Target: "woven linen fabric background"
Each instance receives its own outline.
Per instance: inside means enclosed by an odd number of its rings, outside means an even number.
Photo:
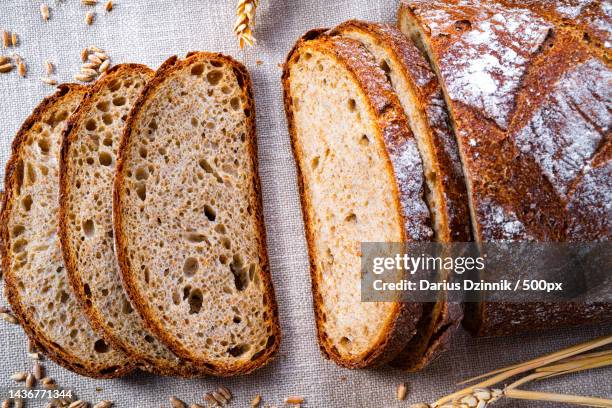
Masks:
[[[283,332],[282,348],[272,363],[248,376],[224,379],[207,378],[193,379],[162,378],[138,372],[122,379],[93,380],[75,375],[46,360],[47,372],[62,386],[74,389],[81,398],[94,402],[103,399],[113,400],[120,407],[150,407],[169,406],[168,397],[175,395],[188,402],[202,402],[203,393],[224,383],[236,395],[231,406],[246,407],[254,395],[261,394],[265,403],[280,406],[287,395],[302,395],[306,400],[305,407],[407,407],[410,403],[431,401],[453,390],[454,384],[462,379],[612,332],[612,327],[581,328],[496,339],[473,339],[462,331],[456,335],[452,350],[421,373],[409,374],[387,368],[353,371],[340,368],[321,357],[316,341],[307,257],[293,160],[283,111],[280,64],[297,38],[308,29],[331,26],[351,18],[394,22],[397,0],[262,0],[257,13],[257,47],[241,52],[232,33],[235,0],[208,1],[204,0],[116,0],[114,10],[108,15],[99,4],[94,25],[85,26],[85,13],[90,10],[77,0],[46,0],[51,10],[50,21],[42,22],[39,10],[41,0],[0,0],[0,29],[16,31],[21,43],[16,50],[28,64],[28,77],[22,80],[15,72],[0,75],[0,159],[3,175],[13,137],[23,121],[43,97],[52,93],[54,89],[38,80],[44,75],[43,62],[48,59],[57,66],[57,79],[67,83],[79,69],[81,48],[94,44],[108,51],[113,63],[138,62],[156,68],[171,55],[182,56],[193,49],[224,52],[245,63],[252,74],[256,99],[259,157],[269,255]],[[31,364],[26,355],[27,339],[18,327],[0,322],[0,385],[3,395],[12,384],[9,377],[13,372],[30,369]],[[611,370],[600,370],[542,382],[538,389],[612,396]],[[406,382],[410,390],[405,402],[395,401],[395,389],[400,382]],[[501,402],[499,407],[552,407],[556,404]],[[27,406],[44,406],[43,401],[32,401]],[[0,50],[0,55],[8,55],[13,50]]]

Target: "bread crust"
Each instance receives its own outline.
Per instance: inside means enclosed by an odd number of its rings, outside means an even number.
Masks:
[[[78,374],[93,378],[114,378],[123,376],[133,371],[135,367],[132,361],[126,356],[124,366],[103,368],[93,367],[75,356],[68,353],[56,345],[39,330],[34,323],[30,312],[24,308],[18,294],[17,282],[11,268],[11,252],[7,245],[10,241],[10,236],[8,228],[10,214],[15,203],[13,191],[17,176],[17,164],[21,157],[23,144],[29,130],[43,116],[45,112],[63,99],[75,93],[83,94],[87,93],[87,88],[77,84],[62,84],[54,94],[45,98],[34,110],[22,125],[12,143],[12,153],[6,167],[5,178],[5,191],[2,204],[2,213],[0,217],[0,228],[2,259],[2,267],[7,299],[16,317],[30,340],[36,344],[41,351],[56,363]]]
[[[125,130],[120,142],[113,196],[113,218],[116,250],[124,286],[135,308],[140,314],[149,330],[178,356],[198,367],[202,373],[218,376],[229,376],[246,374],[269,363],[279,349],[281,338],[281,332],[278,317],[278,309],[272,283],[267,253],[266,235],[263,220],[263,210],[258,166],[255,118],[255,106],[251,78],[244,66],[230,57],[219,53],[201,52],[189,52],[182,61],[176,56],[170,57],[160,67],[153,78],[149,81],[136,101],[126,122]],[[220,364],[214,365],[204,358],[194,355],[188,350],[184,348],[167,333],[157,319],[154,311],[148,308],[141,293],[137,289],[127,254],[127,245],[125,233],[122,227],[122,206],[121,187],[124,182],[123,169],[127,160],[125,153],[132,137],[131,131],[139,111],[150,96],[175,72],[199,60],[218,61],[231,66],[241,83],[247,104],[244,109],[250,111],[250,115],[246,116],[250,154],[253,159],[253,181],[256,194],[254,213],[259,215],[257,222],[261,275],[264,291],[264,304],[269,305],[271,312],[269,319],[275,341],[255,360],[238,367]]]
[[[435,74],[416,46],[396,27],[388,24],[373,23],[356,20],[350,20],[333,29],[333,34],[340,35],[355,32],[370,36],[376,44],[384,48],[388,57],[393,61],[416,98],[418,115],[425,124],[426,139],[432,155],[432,167],[438,181],[435,194],[439,197],[440,210],[434,215],[440,227],[435,236],[437,242],[470,242],[471,238],[467,192],[457,146],[451,127],[441,88]],[[442,299],[434,317],[429,313],[424,313],[417,326],[417,333],[390,364],[395,367],[411,371],[423,369],[443,352],[449,348],[452,337],[463,317],[462,309],[459,304],[450,304]],[[434,327],[430,328],[431,319],[435,319]],[[423,350],[423,342],[428,343]],[[435,211],[430,205],[430,211]]]
[[[415,333],[416,324],[422,312],[422,304],[397,302],[394,315],[377,344],[372,345],[369,352],[351,359],[343,358],[328,340],[323,325],[322,296],[319,291],[318,272],[316,268],[314,243],[315,239],[307,209],[312,206],[307,194],[299,159],[300,153],[293,117],[292,97],[290,91],[290,67],[303,47],[310,47],[332,58],[348,71],[369,103],[368,109],[377,120],[379,135],[388,152],[399,150],[407,141],[413,138],[403,111],[396,96],[387,83],[383,72],[373,62],[368,52],[355,40],[328,36],[325,29],[316,29],[308,32],[298,40],[286,58],[282,79],[283,83],[285,108],[292,146],[297,165],[299,191],[302,204],[306,238],[310,259],[310,272],[319,346],[324,356],[344,367],[356,369],[386,363],[392,359],[404,346]],[[415,199],[415,197],[401,196],[399,185],[395,184],[395,200],[397,210],[403,220],[417,224],[428,225],[428,219],[406,220],[406,216],[402,212],[402,200]],[[387,171],[398,181],[393,165],[393,157],[391,153],[387,159]],[[418,236],[410,236],[406,230],[402,229],[405,241],[418,240]]]
[[[180,363],[159,359],[153,360],[148,356],[125,342],[110,328],[104,323],[104,319],[97,308],[89,300],[85,292],[84,286],[85,282],[77,263],[78,253],[71,243],[69,235],[70,231],[67,225],[68,221],[68,202],[71,190],[75,186],[71,185],[72,165],[70,158],[70,149],[78,136],[76,131],[81,125],[82,118],[90,111],[99,91],[105,89],[111,81],[124,75],[134,75],[139,73],[150,78],[154,75],[154,71],[144,65],[130,63],[116,65],[109,69],[103,77],[90,87],[78,108],[69,119],[63,136],[60,160],[60,185],[59,232],[64,260],[72,288],[94,329],[103,335],[105,339],[114,347],[131,356],[141,369],[160,375],[171,376],[192,377],[198,374],[198,369],[185,362]]]
[[[590,83],[605,83],[610,76],[610,63],[598,45],[585,40],[583,28],[567,19],[561,21],[543,7],[523,0],[494,2],[473,0],[459,4],[452,0],[429,2],[410,0],[400,6],[400,19],[418,28],[412,36],[428,55],[445,89],[446,99],[451,112],[469,189],[473,228],[476,242],[509,241],[576,242],[594,240],[610,240],[611,234],[610,221],[595,224],[594,219],[603,220],[591,212],[605,206],[607,202],[582,202],[582,211],[576,211],[572,202],[576,186],[586,183],[587,175],[600,151],[609,150],[609,123],[599,127],[598,104],[610,97],[593,94],[590,98],[576,93],[580,87],[570,84],[583,82],[581,91],[595,93],[600,92]],[[535,303],[518,305],[485,302],[478,304],[469,304],[464,322],[467,328],[478,336],[499,335],[571,325],[611,321],[612,305],[603,303],[583,304],[566,303],[554,305]],[[500,104],[480,103],[459,93],[461,82],[452,71],[464,72],[459,68],[447,66],[455,61],[467,61],[467,57],[477,50],[473,34],[471,43],[464,38],[476,30],[475,26],[502,24],[498,13],[523,21],[520,25],[507,26],[495,34],[498,49],[493,50],[491,44],[483,44],[479,54],[502,55],[507,50],[518,50],[520,57],[510,61],[510,68],[499,70],[504,82],[495,88],[493,97]],[[595,149],[582,157],[572,156],[579,148],[566,149],[564,122],[580,130],[571,138],[585,135],[592,126],[601,139]],[[562,118],[554,123],[546,122],[559,112]],[[548,145],[558,150],[549,156]],[[510,3],[520,3],[523,7],[510,7]],[[563,169],[570,163],[578,168]],[[586,236],[578,231],[589,231]],[[542,137],[551,137],[549,142]]]

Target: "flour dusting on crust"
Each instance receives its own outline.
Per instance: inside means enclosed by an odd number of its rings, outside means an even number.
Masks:
[[[523,153],[533,156],[560,196],[565,197],[572,182],[580,173],[594,153],[612,124],[612,115],[609,110],[612,105],[612,73],[599,60],[591,59],[567,73],[558,81],[554,90],[543,101],[528,123],[516,136],[516,144]]]
[[[481,235],[491,241],[507,241],[505,242],[533,240],[533,238],[527,233],[524,225],[517,217],[515,212],[510,210],[506,210],[502,205],[490,199],[486,199],[479,202],[477,210],[481,231]]]

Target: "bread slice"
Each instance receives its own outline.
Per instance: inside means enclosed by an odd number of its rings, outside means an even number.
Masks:
[[[114,250],[112,215],[112,189],[117,149],[129,111],[147,82],[153,77],[154,72],[145,66],[136,64],[122,64],[113,67],[90,89],[77,111],[72,116],[64,133],[60,167],[60,235],[66,268],[74,290],[93,326],[107,338],[109,343],[131,356],[146,370],[166,375],[192,376],[195,371],[192,366],[180,360],[146,330],[140,317],[134,310],[123,289]]]
[[[442,243],[457,242],[469,242],[471,238],[467,193],[458,150],[439,83],[428,63],[413,43],[396,26],[352,20],[344,23],[334,29],[333,34],[355,39],[365,46],[385,72],[388,80],[396,93],[407,116],[423,161],[426,185],[426,198],[431,214],[435,240]],[[393,361],[392,365],[407,370],[418,370],[423,368],[449,347],[452,334],[457,328],[463,316],[461,306],[457,303],[447,303],[445,293],[440,293],[441,299],[437,304],[424,304],[424,312],[417,329],[417,333],[406,347]],[[443,272],[440,280],[447,278]]]
[[[146,87],[130,114],[120,146],[114,192],[114,218],[117,252],[122,276],[129,296],[152,333],[183,359],[218,375],[231,375],[249,372],[265,364],[278,349],[280,338],[277,310],[268,264],[257,164],[254,104],[250,78],[245,68],[231,58],[218,54],[201,52],[188,54],[184,60],[173,57],[166,61]]]
[[[99,378],[119,377],[131,371],[134,366],[128,356],[113,348],[92,329],[72,290],[62,258],[57,230],[58,226],[59,156],[62,133],[70,114],[76,109],[88,89],[78,85],[62,85],[55,94],[45,99],[34,111],[21,127],[13,143],[12,154],[7,166],[5,180],[5,194],[0,225],[2,240],[2,267],[4,274],[6,294],[13,310],[27,334],[48,356],[59,364],[82,375]]]
[[[465,1],[460,4],[444,0],[405,0],[399,10],[399,28],[412,38],[429,60],[443,86],[458,144],[466,179],[475,242],[508,241],[539,241],[548,242],[608,240],[612,229],[611,217],[601,216],[612,204],[612,196],[606,194],[611,157],[609,145],[611,88],[603,86],[612,80],[612,71],[599,45],[590,42],[582,26],[566,19],[559,21],[549,8],[523,2],[522,7],[515,7],[503,2]],[[568,303],[546,304],[539,303],[511,304],[482,302],[467,305],[465,325],[477,335],[502,335],[538,329],[609,321],[612,311],[611,304]]]
[[[421,314],[421,305],[416,303],[386,302],[362,302],[360,288],[361,242],[400,242],[429,240],[432,234],[429,224],[429,214],[424,199],[423,169],[415,141],[402,108],[383,71],[364,47],[353,39],[327,36],[321,29],[306,34],[295,46],[287,58],[283,75],[285,105],[294,153],[298,168],[301,199],[309,252],[315,311],[319,343],[324,354],[342,366],[356,368],[387,362],[406,345],[412,336]]]

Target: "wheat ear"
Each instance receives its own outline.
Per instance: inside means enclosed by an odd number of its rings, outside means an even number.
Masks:
[[[246,45],[253,46],[255,42],[255,39],[253,35],[253,29],[255,25],[255,16],[258,0],[238,0],[236,12],[237,18],[233,30],[239,40],[239,44],[241,49]]]

